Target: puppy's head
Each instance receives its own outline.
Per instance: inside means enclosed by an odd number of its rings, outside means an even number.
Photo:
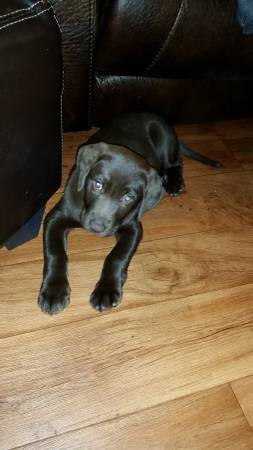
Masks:
[[[82,206],[80,214],[80,220],[84,228],[103,236],[113,235],[119,227],[134,219],[138,220],[144,212],[152,208],[161,198],[163,191],[161,180],[156,171],[147,164],[145,160],[128,149],[124,147],[116,145],[110,145],[102,142],[94,144],[81,146],[77,155],[75,172],[77,181],[76,188],[79,202]]]

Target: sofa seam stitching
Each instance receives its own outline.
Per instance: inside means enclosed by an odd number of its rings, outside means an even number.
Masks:
[[[9,27],[23,22],[27,20],[35,18],[45,13],[51,9],[52,9],[52,6],[50,6],[50,7],[46,9],[41,11],[38,13],[37,14],[26,17],[23,18],[12,22],[4,25],[1,28],[0,26],[0,31]]]
[[[61,155],[63,159],[63,147],[64,143],[63,128],[63,102],[64,88],[65,74],[64,69],[63,58],[62,43],[61,46],[61,54],[62,74],[62,82],[60,98],[60,117],[61,137]],[[53,15],[55,20],[58,26],[61,36],[62,36],[62,29],[58,19],[54,10],[53,6],[52,5]]]
[[[92,85],[93,65],[93,30],[93,17],[94,11],[93,4],[93,0],[90,0],[89,19],[89,73],[88,78],[89,82],[88,95],[88,126],[91,126],[92,118],[92,108],[93,92]]]
[[[155,66],[158,61],[165,50],[169,42],[171,37],[175,30],[178,24],[181,20],[182,18],[185,5],[185,1],[183,0],[182,0],[177,14],[174,22],[166,38],[161,46],[159,50],[154,57],[151,62],[146,68],[143,73],[144,76],[148,74]]]
[[[44,2],[41,0],[38,1],[26,8],[17,9],[17,10],[11,12],[6,14],[0,15],[0,19],[11,16],[12,15],[16,14],[20,12],[24,12],[29,11],[39,4]]]

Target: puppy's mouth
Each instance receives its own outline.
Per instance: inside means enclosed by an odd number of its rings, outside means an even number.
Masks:
[[[86,230],[91,232],[96,235],[100,237],[107,237],[112,236],[115,232],[116,231],[109,229],[111,230],[97,231],[89,227],[85,227]]]

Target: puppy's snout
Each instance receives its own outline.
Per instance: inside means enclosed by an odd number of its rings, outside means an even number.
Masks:
[[[106,230],[105,229],[106,227],[103,221],[99,219],[92,219],[90,222],[89,226],[91,230],[97,233],[101,233]]]

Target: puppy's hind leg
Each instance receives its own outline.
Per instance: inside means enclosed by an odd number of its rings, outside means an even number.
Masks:
[[[165,189],[168,194],[173,197],[177,196],[183,192],[184,192],[185,186],[183,174],[183,162],[181,161],[178,165],[172,166],[166,169],[164,176],[162,178],[162,182]]]

